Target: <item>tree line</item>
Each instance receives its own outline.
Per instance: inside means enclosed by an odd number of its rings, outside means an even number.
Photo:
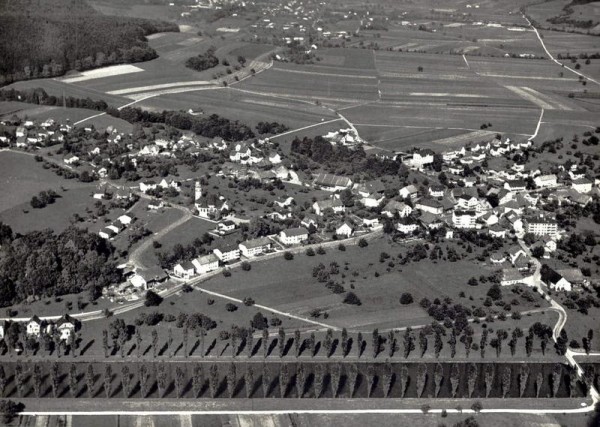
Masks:
[[[540,397],[544,391],[549,398],[583,396],[598,379],[593,365],[587,365],[581,381],[575,371],[559,363],[553,365],[525,364],[444,364],[393,364],[389,362],[379,364],[333,363],[281,363],[277,364],[235,363],[224,364],[210,363],[171,364],[166,362],[148,363],[16,363],[11,366],[0,366],[0,396],[34,397],[145,398],[153,395],[158,397],[225,398],[275,397],[282,398],[360,397],[377,398],[398,397],[403,398],[418,397],[486,398],[493,397]],[[9,388],[11,370],[14,386]]]
[[[109,65],[146,61],[157,57],[157,52],[148,45],[146,36],[154,33],[167,31],[178,32],[179,28],[175,24],[154,20],[116,16],[105,16],[96,11],[83,0],[68,0],[59,2],[48,0],[24,0],[17,2],[2,0],[0,4],[0,55],[3,59],[0,63],[0,85],[26,79],[61,76],[71,69],[81,71]]]

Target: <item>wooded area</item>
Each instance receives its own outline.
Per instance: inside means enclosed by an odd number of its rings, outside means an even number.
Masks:
[[[155,33],[168,31],[179,32],[178,27],[170,23],[153,20],[126,18],[101,15],[82,0],[66,0],[62,1],[42,0],[22,0],[18,1],[0,0],[0,81],[0,86],[15,81],[35,78],[60,76],[73,69],[79,71],[116,64],[146,61],[157,57],[157,53],[148,46],[145,36]]]
[[[111,258],[114,250],[111,244],[97,235],[72,227],[57,235],[50,230],[36,231],[22,235],[14,234],[8,226],[0,224],[0,306],[6,306],[25,300],[29,297],[56,296],[89,290],[91,300],[99,297],[102,287],[119,282],[120,274]]]

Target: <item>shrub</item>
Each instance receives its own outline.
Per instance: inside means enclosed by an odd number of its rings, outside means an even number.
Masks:
[[[368,243],[366,239],[362,238],[358,241],[358,246],[362,248],[367,247],[368,245]]]
[[[245,297],[243,301],[244,305],[249,306],[251,306],[255,304],[255,302],[253,298],[249,297]]]
[[[231,272],[232,271],[226,270],[223,271],[223,276],[226,277],[230,277],[232,275]]]
[[[260,313],[256,313],[250,323],[252,328],[256,329],[261,330],[268,328],[268,321],[266,317]]]
[[[226,306],[226,310],[229,312],[233,312],[237,310],[238,308],[235,304],[231,303],[227,303]]]
[[[155,306],[159,306],[162,302],[163,298],[155,292],[151,290],[148,290],[145,298],[144,305],[147,307]]]
[[[177,319],[176,318],[173,314],[168,314],[164,316],[164,320],[167,322],[173,322]]]
[[[338,246],[338,250],[343,251],[347,250],[346,249],[346,246],[345,245],[340,243]]]
[[[143,318],[144,323],[149,326],[154,326],[161,322],[163,319],[163,314],[155,311],[150,313],[146,314],[145,318]]]
[[[241,265],[242,270],[246,271],[250,271],[251,269],[252,268],[250,263],[246,261],[244,261]]]
[[[474,412],[479,413],[483,408],[483,406],[481,402],[479,401],[475,401],[471,407],[471,408]]]
[[[3,422],[7,424],[11,422],[18,414],[19,412],[23,411],[24,407],[25,407],[23,403],[19,402],[18,403],[11,400],[0,400],[0,412],[3,418]]]
[[[279,326],[283,323],[282,322],[278,317],[271,317],[269,321],[270,326],[275,327]]]
[[[182,287],[182,291],[185,293],[189,293],[193,291],[193,287],[192,286],[188,284],[184,284]]]
[[[413,296],[409,293],[403,293],[400,298],[400,303],[403,305],[407,305],[413,303]]]
[[[315,251],[311,248],[308,248],[305,252],[306,255],[309,256],[313,256],[315,255]]]
[[[317,249],[316,253],[320,255],[322,255],[326,254],[326,253],[325,249],[321,246],[320,245]]]
[[[285,260],[287,260],[289,261],[294,259],[294,255],[291,252],[287,251],[285,251],[283,256]]]
[[[349,292],[345,297],[343,301],[343,303],[347,304],[356,305],[360,306],[362,303],[358,296],[354,293],[353,292]]]

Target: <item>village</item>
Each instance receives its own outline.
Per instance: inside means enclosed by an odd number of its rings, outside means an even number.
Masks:
[[[298,168],[299,157],[268,138],[231,142],[218,138],[210,140],[179,132],[173,137],[153,127],[150,135],[138,128],[137,137],[119,132],[111,127],[102,132],[91,127],[77,128],[48,119],[42,123],[18,121],[1,123],[5,130],[0,142],[11,149],[50,153],[50,148],[62,143],[62,147],[52,159],[62,156],[61,167],[97,183],[97,190],[90,196],[99,201],[107,199],[125,203],[121,216],[98,231],[102,238],[113,241],[137,223],[130,209],[141,197],[148,200],[147,209],[159,212],[174,206],[207,223],[210,228],[210,247],[203,248],[199,256],[175,259],[167,266],[145,265],[125,259],[121,267],[127,282],[104,290],[105,295],[134,300],[171,278],[177,283],[233,267],[268,254],[286,254],[292,248],[366,236],[383,231],[402,239],[456,239],[463,231],[472,231],[513,244],[489,255],[488,261],[501,271],[501,284],[505,286],[522,283],[535,287],[541,270],[542,279],[551,291],[568,291],[581,286],[590,286],[590,275],[575,266],[556,270],[540,264],[554,256],[560,243],[566,236],[564,215],[559,212],[572,207],[585,208],[598,193],[598,180],[587,166],[589,157],[579,164],[546,166],[533,161],[532,151],[539,150],[532,140],[511,141],[498,135],[491,140],[474,142],[460,148],[437,153],[429,149],[414,149],[407,152],[389,152],[368,146],[351,128],[329,133],[320,139],[350,152],[361,149],[381,162],[396,162],[402,172],[402,179],[361,179],[359,174],[347,176],[330,173],[319,167]],[[258,206],[250,210],[231,188],[261,189],[268,197],[255,198]],[[190,167],[182,176],[170,172]],[[148,179],[141,176],[151,174],[157,177]]]

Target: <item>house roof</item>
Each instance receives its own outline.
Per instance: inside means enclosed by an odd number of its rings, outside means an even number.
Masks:
[[[315,178],[315,184],[324,186],[337,187],[337,186],[344,187],[348,187],[352,183],[351,179],[347,177],[330,174],[324,173],[319,173]]]
[[[523,278],[522,274],[517,269],[511,268],[506,268],[502,270],[502,280],[506,281],[510,281],[519,280]]]
[[[297,228],[293,228],[285,230],[282,231],[282,233],[289,237],[299,236],[308,234],[308,232],[305,228],[301,227]]]
[[[159,281],[167,278],[168,276],[161,267],[155,266],[148,269],[142,270],[136,273],[140,276],[147,282],[157,280]]]
[[[76,320],[69,315],[68,314],[64,314],[56,323],[56,326],[59,327],[65,324],[69,324],[68,323],[75,325],[76,324]]]
[[[181,263],[180,262],[181,267],[185,270],[194,270],[195,268],[192,262],[190,261],[185,261]]]
[[[248,249],[250,249],[262,247],[271,245],[272,241],[268,238],[266,237],[262,237],[260,238],[252,239],[241,243],[240,245],[242,245]]]
[[[213,250],[216,251],[218,250],[222,253],[232,252],[238,250],[239,250],[238,244],[234,242],[228,242],[222,244]]]
[[[199,257],[195,260],[201,265],[206,265],[211,263],[218,262],[218,258],[213,254],[209,254],[201,257]]]

